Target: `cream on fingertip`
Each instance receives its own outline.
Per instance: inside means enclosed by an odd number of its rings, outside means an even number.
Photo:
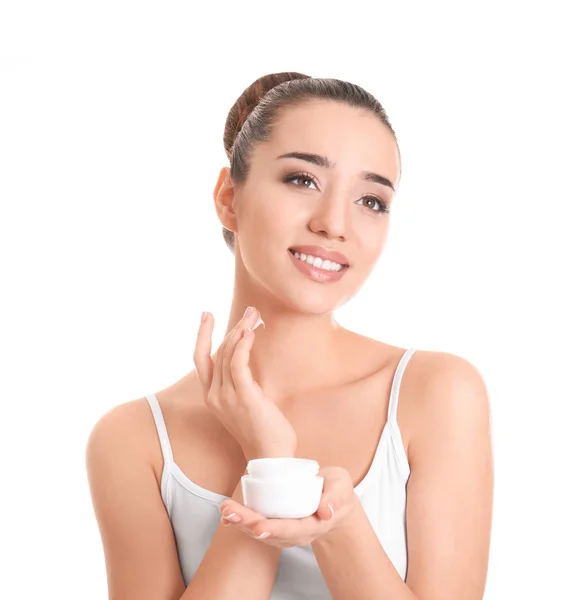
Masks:
[[[265,324],[261,317],[260,316],[258,320],[253,327],[253,331],[254,330],[261,324],[263,324],[265,330]]]

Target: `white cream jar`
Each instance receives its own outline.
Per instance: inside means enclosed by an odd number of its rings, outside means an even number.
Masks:
[[[250,460],[247,465],[247,474],[242,476],[241,480],[244,505],[268,518],[302,518],[307,517],[315,513],[320,503],[323,487],[323,477],[316,475],[319,471],[319,463],[313,459],[291,458],[262,458]]]

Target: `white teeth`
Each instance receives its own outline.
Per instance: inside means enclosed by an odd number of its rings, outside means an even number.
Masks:
[[[300,260],[323,270],[334,271],[338,271],[342,269],[342,265],[329,260],[322,261],[321,257],[315,257],[302,253],[294,252],[295,257]]]

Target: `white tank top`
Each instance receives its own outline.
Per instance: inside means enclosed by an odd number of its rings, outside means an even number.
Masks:
[[[382,433],[371,465],[365,477],[354,489],[380,542],[402,579],[406,580],[407,564],[406,525],[405,517],[406,499],[406,487],[410,470],[396,418],[400,384],[404,370],[415,349],[409,347],[400,360],[394,376],[389,399],[388,418]],[[161,482],[161,496],[172,524],[182,573],[186,587],[190,582],[202,560],[220,522],[221,516],[219,506],[227,497],[203,488],[187,478],[174,460],[163,416],[155,393],[146,396],[151,408],[159,437],[164,460]],[[270,600],[284,600],[302,598],[317,600],[331,600],[330,595],[310,545],[282,549],[274,585]]]

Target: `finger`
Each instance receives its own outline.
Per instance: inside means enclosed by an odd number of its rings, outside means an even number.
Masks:
[[[217,391],[221,389],[223,385],[223,374],[224,352],[231,338],[237,329],[238,322],[225,336],[216,353],[214,364],[214,369],[216,376],[211,383],[211,387]]]
[[[223,374],[223,386],[227,386],[234,389],[234,384],[231,373],[231,363],[234,350],[243,336],[245,328],[252,328],[258,320],[259,314],[258,310],[255,307],[252,312],[241,319],[227,343],[225,348],[222,366]]]
[[[230,364],[230,376],[233,383],[234,389],[240,391],[247,388],[252,384],[253,380],[252,374],[249,365],[250,352],[255,339],[255,330],[243,331],[243,335],[235,347]]]
[[[232,387],[232,382],[230,374],[230,363],[234,346],[242,336],[243,331],[250,317],[256,316],[256,309],[253,307],[248,307],[245,312],[246,312],[252,309],[250,313],[246,315],[245,313],[237,324],[233,329],[231,334],[225,342],[225,347],[223,353],[223,359],[221,365],[222,371],[223,385],[226,386]]]
[[[353,492],[352,481],[347,471],[340,467],[327,467],[320,470],[319,475],[324,478],[323,490],[320,502],[316,513],[322,520],[331,520],[337,511],[347,500],[346,496]]]
[[[316,534],[321,527],[320,525],[321,521],[317,516],[313,515],[308,517],[299,519],[260,519],[252,530],[253,537],[263,539],[261,536],[267,533],[269,538],[294,543],[296,540],[305,539]]]
[[[198,375],[206,397],[212,380],[213,372],[213,363],[210,356],[212,344],[212,333],[214,326],[214,319],[212,313],[207,312],[205,321],[200,323],[195,346],[194,354],[193,358]]]
[[[221,522],[227,522],[236,523],[237,525],[251,530],[256,524],[265,518],[260,514],[247,507],[229,499],[220,506],[222,517]],[[228,520],[227,517],[231,517]]]
[[[216,353],[214,365],[214,376],[210,384],[210,389],[214,394],[218,394],[223,387],[223,375],[224,353],[227,345],[232,336],[236,332],[237,324],[229,331],[223,340]]]

